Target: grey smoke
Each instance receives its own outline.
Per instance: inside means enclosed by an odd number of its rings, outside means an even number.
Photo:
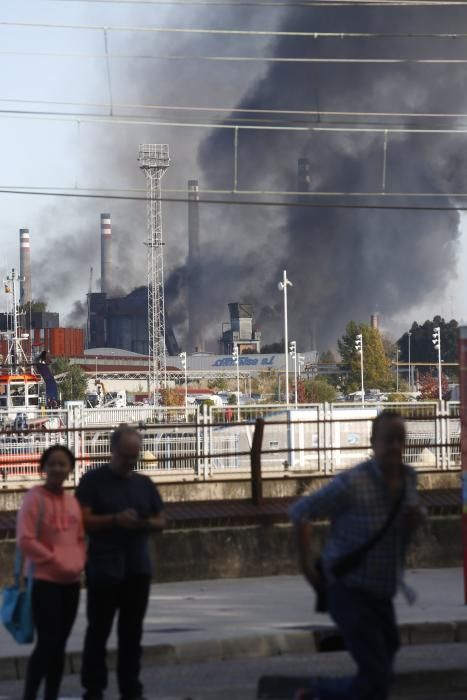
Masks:
[[[230,301],[253,302],[265,342],[280,337],[282,320],[281,296],[276,288],[284,266],[295,284],[290,296],[291,334],[308,346],[314,322],[321,348],[334,341],[349,317],[365,321],[376,307],[386,319],[440,294],[454,270],[459,239],[459,216],[454,213],[220,206],[200,205],[203,296],[199,299],[204,336],[218,337]],[[218,106],[233,104],[254,108],[436,112],[465,112],[466,80],[464,66],[375,66],[280,64],[208,64],[192,63],[137,62],[113,72],[116,100],[126,89],[125,101],[137,103]],[[382,134],[240,131],[239,188],[272,190],[295,189],[298,158],[309,157],[313,190],[372,191],[381,189]],[[41,256],[33,246],[34,283],[51,299],[71,288],[75,298],[85,298],[90,265],[98,269],[99,213],[112,212],[116,275],[120,289],[127,291],[146,282],[145,205],[104,201],[67,204],[49,214],[41,227],[61,243]],[[80,168],[90,186],[145,187],[136,160],[139,142],[171,143],[172,165],[164,179],[164,187],[184,189],[189,178],[199,178],[201,188],[232,188],[233,179],[232,131],[184,129],[140,125],[99,130],[99,138]],[[174,46],[172,36],[158,37],[157,48],[150,35],[138,37],[138,52],[254,54],[283,56],[462,56],[463,43],[452,41],[325,41],[291,38],[260,41],[242,38],[182,39]],[[388,191],[464,191],[465,136],[438,137],[406,134],[389,138],[387,181]],[[278,28],[285,30],[453,31],[464,22],[463,8],[368,8],[302,9],[296,7],[283,11]],[[186,330],[186,283],[187,213],[185,205],[163,205],[168,313],[181,336]],[[182,20],[190,26],[274,27],[269,12],[239,7],[222,11],[168,16],[168,24]],[[399,118],[394,123],[413,125],[410,119]],[[441,126],[446,122],[431,120],[427,124]],[[408,203],[388,198],[385,203]],[[426,198],[422,204],[440,203]]]
[[[295,285],[290,294],[291,333],[303,343],[309,343],[314,321],[321,347],[334,341],[348,319],[367,320],[375,307],[387,318],[440,293],[455,270],[460,218],[456,212],[416,212],[295,208],[275,210],[274,217],[263,208],[210,212],[210,226],[220,226],[227,253],[208,268],[212,286],[229,296],[261,305],[268,299],[277,313],[277,282],[284,266]],[[465,111],[465,72],[460,68],[447,71],[446,66],[325,66],[275,64],[238,105],[244,108],[287,109],[315,109],[318,103],[323,110],[424,112]],[[312,189],[323,191],[380,191],[382,184],[382,134],[327,133],[247,131],[241,132],[239,154],[239,189],[291,190],[295,188],[297,159],[304,156],[311,160]],[[398,192],[439,192],[466,191],[463,169],[467,149],[464,136],[436,137],[410,134],[389,137],[387,176],[387,190]],[[422,23],[420,11],[374,10],[311,11],[289,9],[280,28],[284,31],[309,30],[383,31],[442,30],[443,24],[452,28],[462,19],[460,11],[450,12],[448,20],[438,11],[424,9]],[[451,42],[405,41],[369,42],[361,41],[330,42],[286,37],[277,41],[272,52],[277,56],[406,56],[455,55],[458,48]],[[233,155],[231,133],[214,131],[200,147],[200,161],[209,187],[228,187]],[[229,276],[232,250],[246,248],[243,263],[236,261],[237,279]],[[257,245],[258,266],[250,269],[251,241]],[[439,200],[414,200],[415,204],[439,204]],[[407,200],[386,199],[385,204],[407,204]],[[455,203],[448,198],[441,200],[443,206]]]

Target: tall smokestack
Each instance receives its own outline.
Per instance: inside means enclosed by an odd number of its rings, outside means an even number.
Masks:
[[[31,270],[30,247],[30,238],[29,229],[20,229],[20,276],[23,281],[20,284],[20,304],[24,305],[29,303],[32,301],[31,280]]]
[[[100,217],[101,219],[101,292],[109,294],[111,289],[111,276],[112,254],[111,248],[112,244],[112,234],[111,215],[108,213],[102,213]]]
[[[380,319],[379,314],[378,312],[374,312],[370,317],[370,325],[372,329],[374,329],[379,330],[380,324]]]
[[[305,158],[298,159],[297,184],[297,192],[310,192],[311,178],[310,174],[311,172],[311,167],[309,159]]]
[[[199,186],[197,180],[188,180],[188,279],[189,283],[188,288],[188,350],[191,352],[202,349],[201,321],[200,306],[202,302],[201,295],[201,263],[199,217]]]

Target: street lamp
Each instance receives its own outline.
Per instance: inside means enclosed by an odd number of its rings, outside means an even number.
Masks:
[[[362,334],[357,334],[355,341],[355,348],[360,355],[361,375],[361,398],[362,406],[364,406],[364,376],[363,353],[363,338]]]
[[[410,330],[408,333],[408,364],[409,386],[409,390],[412,391],[413,381],[412,383],[412,378],[411,357],[411,341],[412,333]]]
[[[440,327],[435,327],[432,337],[432,341],[434,346],[438,353],[438,387],[439,401],[443,400],[442,399],[442,386],[441,363],[441,344]]]
[[[396,393],[400,392],[399,391],[399,356],[401,351],[400,350],[398,346],[396,344]]]
[[[278,290],[283,291],[284,301],[284,339],[285,361],[286,389],[286,405],[289,406],[289,379],[288,346],[289,345],[288,338],[288,318],[287,295],[287,286],[293,286],[292,282],[288,279],[286,269],[283,272],[283,279],[278,285]]]
[[[295,408],[299,407],[298,406],[298,370],[297,361],[298,363],[297,346],[296,341],[291,341],[289,346],[291,358],[294,360],[294,376],[295,398]]]
[[[185,397],[185,421],[188,422],[188,396],[187,373],[187,353],[184,351],[179,354],[180,359],[182,367],[184,371],[184,375]]]
[[[239,355],[238,346],[236,343],[233,347],[232,356],[232,360],[236,366],[237,374],[237,422],[240,422],[240,386],[239,363]]]

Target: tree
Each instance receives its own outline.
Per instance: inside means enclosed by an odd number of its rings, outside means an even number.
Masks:
[[[166,407],[177,406],[183,406],[185,403],[185,399],[184,392],[169,387],[161,390],[161,404]]]
[[[227,379],[225,378],[216,378],[218,379],[209,380],[208,383],[208,388],[211,390],[225,391],[227,388],[229,383]]]
[[[57,381],[62,402],[74,400],[84,400],[87,393],[87,379],[85,374],[79,365],[73,364],[66,358],[59,357],[54,360],[52,364],[52,370],[55,376],[59,376]],[[61,378],[59,375],[63,375]]]
[[[439,397],[439,386],[438,377],[434,374],[428,373],[419,376],[419,382],[420,396],[422,400],[427,400],[432,399],[437,400]],[[441,376],[442,386],[442,397],[446,394],[449,388],[449,379],[443,372]]]
[[[21,306],[21,312],[27,315],[33,312],[45,312],[47,309],[47,302],[39,300],[33,300]]]
[[[436,363],[438,359],[437,351],[434,347],[432,341],[433,332],[435,327],[440,327],[441,335],[441,357],[444,362],[458,362],[457,340],[458,334],[458,324],[456,320],[452,320],[447,322],[440,316],[435,316],[432,321],[426,320],[421,326],[416,322],[413,323],[410,330],[411,334],[411,361],[414,365],[424,362]],[[398,345],[401,351],[401,361],[408,362],[409,337],[406,331],[398,341]]]
[[[336,398],[336,390],[325,378],[318,378],[311,380],[301,380],[298,387],[298,395],[299,403],[316,403],[333,402]]]
[[[377,388],[383,390],[391,388],[394,383],[391,373],[391,363],[385,351],[382,338],[378,329],[372,328],[366,324],[358,324],[354,321],[350,321],[347,325],[345,334],[338,342],[339,351],[341,355],[343,367],[348,371],[348,376],[343,378],[342,387],[344,391],[350,392],[359,390],[361,386],[361,358],[355,347],[356,336],[362,333],[363,341],[364,383],[366,388]]]
[[[319,362],[323,364],[334,364],[336,363],[336,359],[333,353],[333,352],[329,349],[320,354],[319,361]]]

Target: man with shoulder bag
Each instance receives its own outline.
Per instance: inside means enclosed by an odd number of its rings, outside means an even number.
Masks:
[[[400,415],[391,411],[382,411],[373,422],[371,441],[374,454],[372,459],[340,474],[319,491],[303,497],[290,508],[289,515],[296,529],[300,562],[305,578],[315,590],[317,597],[316,610],[323,612],[328,611],[342,634],[348,650],[358,666],[357,675],[350,677],[312,679],[309,687],[298,693],[296,700],[387,700],[393,679],[393,666],[399,643],[393,600],[401,581],[406,550],[412,535],[422,517],[414,470],[402,462],[406,436],[404,421]],[[330,519],[330,534],[321,557],[314,563],[311,558],[312,519],[325,517]]]

